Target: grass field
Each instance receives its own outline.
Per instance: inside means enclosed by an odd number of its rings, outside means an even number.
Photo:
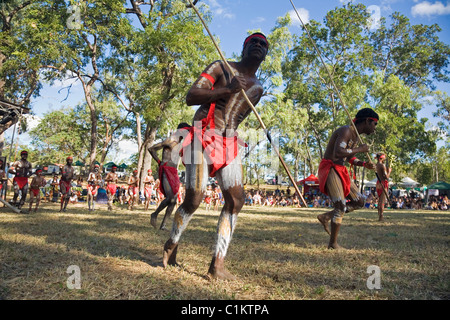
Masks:
[[[88,212],[85,204],[69,205],[67,212],[59,213],[59,205],[44,202],[38,212],[30,215],[12,213],[5,208],[0,208],[0,299],[18,300],[27,299],[53,299],[57,300],[76,299],[156,299],[160,300],[187,299],[283,300],[320,299],[372,299],[376,300],[431,299],[446,300],[450,299],[449,249],[450,212],[431,211],[387,210],[385,222],[378,222],[376,210],[362,210],[346,215],[341,229],[340,244],[347,250],[337,251],[327,250],[328,236],[315,218],[327,209],[311,209],[245,207],[239,216],[236,230],[227,257],[227,267],[239,279],[235,281],[207,280],[206,275],[212,254],[215,231],[219,213],[215,211],[198,210],[180,241],[178,260],[182,267],[162,268],[162,248],[169,235],[168,231],[156,230],[150,226],[150,211],[143,211],[141,206],[132,212],[120,207],[109,213],[104,205],[97,205],[97,212]],[[369,266],[378,266],[381,273],[381,289],[368,289],[366,282],[370,275],[367,271]],[[68,289],[68,266],[77,265],[81,273],[81,289]]]

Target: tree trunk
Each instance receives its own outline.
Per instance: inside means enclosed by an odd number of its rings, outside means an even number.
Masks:
[[[93,103],[91,95],[91,87],[86,86],[85,89],[85,95],[86,101],[90,111],[91,128],[90,129],[90,155],[89,159],[90,171],[94,167],[94,163],[96,158],[97,146],[98,145],[97,138],[98,135],[97,130],[97,117],[95,105]]]
[[[152,146],[155,140],[157,128],[147,126],[144,139],[139,150],[139,154],[138,167],[137,169],[140,177],[141,177],[140,182],[141,189],[143,185],[143,179],[146,175],[147,170],[151,167],[151,156],[148,150],[148,148]]]

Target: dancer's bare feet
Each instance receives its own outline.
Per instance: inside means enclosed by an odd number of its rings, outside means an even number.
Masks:
[[[178,245],[178,243],[173,243],[171,239],[170,239],[165,243],[164,247],[163,260],[163,265],[165,269],[168,265],[176,266],[180,266],[179,265],[176,261],[176,257]]]
[[[229,272],[224,266],[224,258],[218,258],[214,257],[209,268],[208,273],[209,278],[213,279],[228,280],[232,281],[237,279],[234,275]]]
[[[329,220],[327,220],[326,214],[320,214],[322,215],[318,215],[317,218],[319,221],[323,226],[326,232],[330,235],[330,231],[328,226]]]
[[[157,227],[156,223],[157,221],[157,215],[154,214],[156,213],[152,213],[151,216],[151,220],[150,222],[152,226],[156,229]]]

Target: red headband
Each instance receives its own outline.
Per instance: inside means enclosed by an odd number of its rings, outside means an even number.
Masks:
[[[38,169],[37,171],[36,169],[36,173],[42,172],[42,169]]]
[[[384,159],[386,156],[383,154],[378,157],[380,159]]]
[[[267,42],[268,46],[269,44],[266,37],[264,35],[260,34],[253,34],[249,36],[245,39],[244,44],[244,48],[245,46],[249,40],[255,37],[258,37],[265,40]]]
[[[370,117],[367,117],[367,118],[376,122],[378,122],[378,119]],[[351,121],[354,123],[356,122],[357,118],[355,118]]]

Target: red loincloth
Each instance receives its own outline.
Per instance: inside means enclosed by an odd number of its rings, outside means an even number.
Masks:
[[[345,166],[336,164],[332,161],[328,159],[322,159],[320,163],[318,172],[319,184],[320,191],[324,194],[328,195],[326,192],[326,184],[330,168],[334,168],[341,179],[345,197],[347,197],[350,192],[351,182],[348,172],[347,168]]]
[[[213,178],[218,170],[225,167],[233,161],[237,156],[239,151],[238,149],[238,145],[247,146],[242,140],[237,138],[237,132],[231,137],[225,137],[215,132],[215,124],[214,115],[216,103],[212,102],[210,105],[209,111],[207,117],[201,120],[201,128],[193,126],[185,129],[189,131],[188,135],[185,138],[183,143],[182,154],[184,153],[185,148],[189,147],[194,141],[194,136],[200,141],[203,152],[209,159],[209,175]],[[209,79],[214,86],[214,79],[207,74],[202,73],[202,76]],[[209,125],[209,129],[207,132],[206,130]],[[213,86],[210,90],[214,90]]]
[[[128,194],[131,195],[135,196],[138,192],[138,187],[134,186],[129,186],[128,189]]]
[[[39,194],[40,190],[39,188],[37,189],[31,189],[30,187],[30,190],[36,198]]]
[[[384,180],[382,186],[378,180],[376,184],[376,190],[379,198],[384,192],[383,189],[383,186],[386,190],[388,187],[389,182],[386,180]]]
[[[87,188],[91,193],[93,196],[97,195],[97,192],[99,187],[98,185],[88,184]]]
[[[60,180],[60,189],[61,193],[66,194],[68,194],[70,191],[71,186],[70,181],[66,181]]]
[[[153,187],[151,186],[147,186],[145,187],[144,188],[144,197],[146,198],[150,198],[152,194],[152,191]]]
[[[111,195],[114,195],[116,193],[117,189],[117,185],[115,184],[108,184],[107,186],[107,190],[109,191]]]
[[[167,162],[165,163],[160,165],[159,168],[159,178],[161,182],[160,181],[159,189],[162,194],[166,197],[167,197],[163,188],[162,178],[163,172],[165,176],[166,176],[170,186],[174,195],[178,193],[180,182],[178,174],[177,168],[172,167],[170,166],[166,166]]]
[[[14,177],[14,179],[13,179],[17,184],[20,190],[21,189],[27,184],[28,184],[28,178],[26,177]]]

